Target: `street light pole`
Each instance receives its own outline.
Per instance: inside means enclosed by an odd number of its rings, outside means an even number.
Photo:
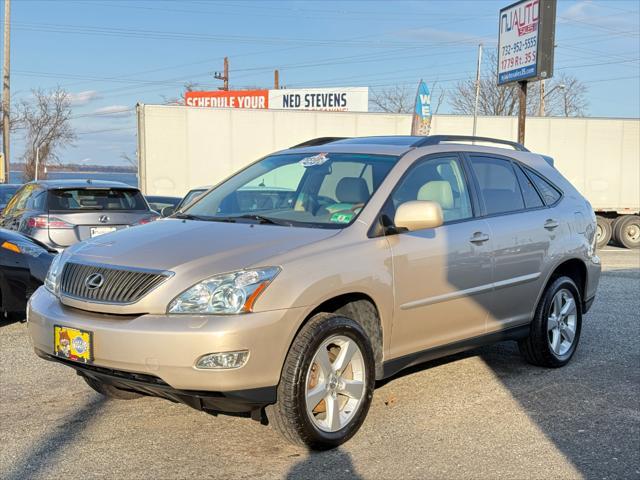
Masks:
[[[478,50],[477,70],[476,77],[476,83],[475,100],[473,122],[473,136],[476,136],[477,122],[477,117],[478,107],[480,92],[481,70],[482,52],[483,45],[479,43]]]
[[[37,181],[38,181],[39,161],[40,147],[36,147],[35,164],[35,171],[34,180]]]
[[[559,84],[552,88],[552,89],[545,93],[545,83],[544,85],[545,80],[540,80],[540,94],[539,109],[538,116],[545,116],[545,98],[558,89],[563,90],[566,88],[566,84]]]

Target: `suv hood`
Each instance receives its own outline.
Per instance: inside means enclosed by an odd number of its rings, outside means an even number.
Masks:
[[[258,265],[264,260],[299,247],[336,235],[340,230],[290,227],[247,223],[237,223],[168,219],[164,219],[149,224],[115,232],[79,244],[68,250],[72,261],[107,264],[156,270],[164,270],[185,273],[189,271],[206,270],[212,275]]]

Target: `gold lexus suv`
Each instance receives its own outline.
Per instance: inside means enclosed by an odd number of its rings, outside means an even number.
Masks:
[[[95,390],[110,398],[135,399],[145,395],[167,398],[205,411],[243,414],[273,426],[290,441],[318,449],[335,447],[356,434],[369,409],[376,382],[412,365],[491,342],[515,339],[526,361],[544,367],[562,367],[573,357],[580,337],[582,318],[594,301],[601,265],[595,253],[596,222],[591,206],[553,166],[552,160],[502,140],[453,136],[356,138],[320,138],[268,156],[238,172],[171,217],[82,242],[64,251],[53,262],[44,285],[32,296],[28,309],[28,327],[37,355],[72,367]]]

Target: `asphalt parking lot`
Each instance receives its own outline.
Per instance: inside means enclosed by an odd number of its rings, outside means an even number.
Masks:
[[[377,388],[369,415],[361,431],[349,443],[332,452],[313,453],[288,445],[267,427],[245,418],[209,415],[164,400],[148,398],[132,401],[106,401],[89,389],[71,369],[38,359],[31,351],[24,324],[0,324],[0,478],[234,478],[391,478],[546,478],[640,478],[640,252],[607,247],[601,254],[604,270],[597,299],[584,324],[580,346],[570,366],[557,370],[546,370],[530,366],[521,361],[514,343],[505,343],[424,365],[394,378]]]

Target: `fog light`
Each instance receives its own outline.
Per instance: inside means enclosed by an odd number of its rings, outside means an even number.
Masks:
[[[224,352],[206,354],[199,359],[196,364],[196,368],[207,369],[229,369],[242,367],[246,362],[249,356],[249,352],[245,350],[244,351]]]

